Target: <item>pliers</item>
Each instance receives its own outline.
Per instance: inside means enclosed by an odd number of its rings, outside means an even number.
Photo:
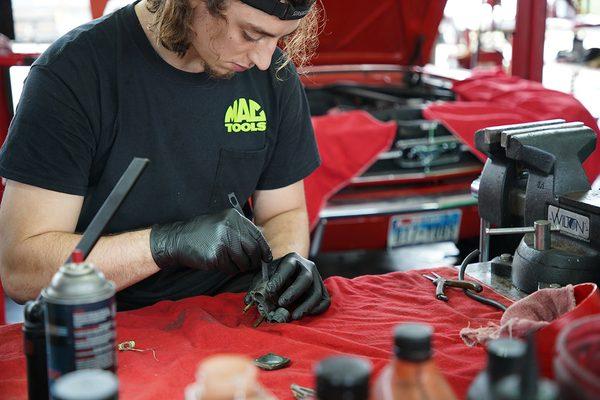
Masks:
[[[448,301],[448,297],[445,295],[444,290],[446,286],[468,289],[474,291],[478,293],[482,291],[483,289],[482,285],[478,283],[464,280],[455,280],[447,279],[441,276],[434,272],[430,272],[433,276],[423,274],[424,277],[432,281],[436,287],[436,292],[435,294],[437,299],[443,301]]]

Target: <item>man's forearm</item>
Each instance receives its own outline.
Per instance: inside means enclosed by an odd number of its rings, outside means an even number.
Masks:
[[[49,232],[28,238],[14,247],[11,252],[11,256],[3,261],[8,264],[4,266],[5,274],[3,278],[7,293],[17,301],[21,302],[37,297],[41,289],[48,285],[53,275],[64,262],[81,238],[81,235],[61,232]],[[102,237],[86,260],[97,266],[107,278],[115,282],[118,291],[125,288],[157,272],[158,268],[154,262],[149,247],[149,240],[150,228],[149,229]]]
[[[275,216],[267,221],[262,225],[263,233],[270,245],[273,254],[273,258],[279,258],[294,251],[304,257],[308,257],[309,243],[310,244],[307,212],[305,208],[300,208],[291,210]]]

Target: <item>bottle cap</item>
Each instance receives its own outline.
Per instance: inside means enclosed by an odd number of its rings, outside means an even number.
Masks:
[[[430,359],[432,355],[431,342],[431,338],[434,330],[428,325],[415,323],[406,323],[396,326],[394,333],[394,352],[397,358],[414,362],[421,362]]]
[[[66,374],[61,377],[52,385],[51,392],[51,400],[116,400],[118,397],[118,381],[115,375],[108,371],[97,369],[85,369],[71,372]]]
[[[527,342],[525,354],[519,360],[520,368],[520,373],[513,373],[512,375],[502,378],[495,387],[496,397],[500,400],[519,400],[523,399],[530,400],[557,400],[559,395],[558,387],[552,382],[539,376],[536,354],[535,336],[531,332],[527,336]]]
[[[315,370],[316,378],[316,390],[317,398],[321,400],[339,399],[350,400],[367,400],[369,392],[368,384],[372,369],[369,362],[359,358],[344,356],[334,356],[325,359],[318,363]]]
[[[72,263],[81,263],[84,261],[83,252],[79,249],[76,248],[72,253],[71,255],[71,259]]]
[[[490,382],[492,384],[496,383],[501,379],[508,375],[520,372],[520,368],[526,352],[526,346],[524,342],[516,339],[500,338],[490,342],[487,349],[488,355],[488,359],[487,370]]]

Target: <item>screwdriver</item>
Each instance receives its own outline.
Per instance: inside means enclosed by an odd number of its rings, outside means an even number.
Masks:
[[[243,217],[244,213],[240,205],[234,192],[232,192],[228,194],[229,201],[233,208],[235,208]],[[264,282],[267,282],[269,279],[269,274],[268,263],[261,261],[262,273],[262,277]]]

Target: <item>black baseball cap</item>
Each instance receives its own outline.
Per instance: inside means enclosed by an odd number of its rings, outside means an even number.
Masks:
[[[264,12],[277,17],[282,20],[295,20],[300,19],[307,15],[310,10],[312,5],[315,2],[309,2],[305,6],[296,8],[291,3],[283,3],[278,0],[240,0],[244,3],[260,10]]]

